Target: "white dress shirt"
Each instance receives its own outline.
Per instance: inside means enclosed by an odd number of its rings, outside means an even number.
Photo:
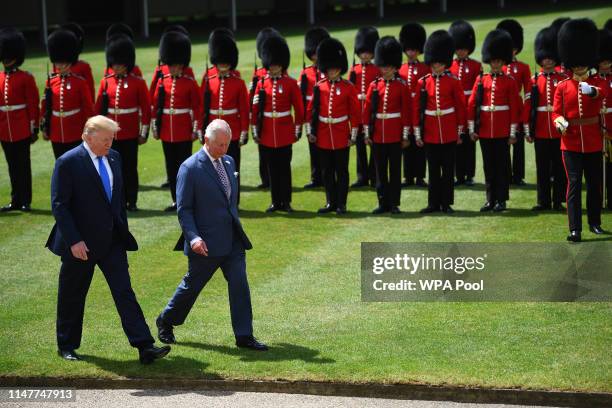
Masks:
[[[94,165],[98,174],[100,174],[98,156],[94,153],[92,151],[88,145],[86,141],[83,141],[83,145],[87,151]],[[107,172],[109,176],[111,190],[112,192],[114,180],[114,176],[108,160],[107,156],[103,156],[102,160],[106,168]]]

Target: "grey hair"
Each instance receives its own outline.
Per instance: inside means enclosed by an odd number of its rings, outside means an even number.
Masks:
[[[224,133],[228,135],[231,140],[232,135],[232,131],[229,125],[225,120],[221,119],[215,119],[210,122],[206,128],[205,133],[205,137],[211,141],[215,140],[218,133]]]
[[[85,124],[83,132],[83,137],[87,136],[91,136],[101,130],[105,130],[109,131],[113,133],[117,133],[120,129],[118,123],[111,119],[105,116],[97,115],[89,118]]]

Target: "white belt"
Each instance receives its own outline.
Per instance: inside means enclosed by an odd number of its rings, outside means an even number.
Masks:
[[[510,109],[509,105],[482,105],[481,108],[482,111],[488,112],[501,111],[505,111]]]
[[[163,113],[166,114],[173,115],[182,114],[191,113],[191,109],[186,108],[182,108],[180,109],[163,109]]]
[[[414,97],[416,96],[416,92],[411,92],[411,97],[415,98]]]
[[[60,117],[66,117],[74,115],[80,112],[80,109],[73,109],[75,110],[67,111],[52,111],[53,116]]]
[[[425,114],[431,116],[440,116],[448,114],[455,112],[455,111],[454,107],[450,107],[450,108],[438,110],[425,110]]]
[[[347,120],[348,120],[348,115],[345,115],[340,117],[334,118],[329,117],[319,116],[319,121],[326,124],[335,124],[343,122]]]
[[[602,109],[603,114],[604,113],[612,113],[612,107],[608,107],[610,108]]]
[[[312,100],[313,96],[312,95],[306,96],[305,100],[306,99],[308,101]]]
[[[263,117],[274,118],[278,118],[283,117],[290,116],[291,112],[290,111],[278,112],[266,112],[264,111],[263,115],[265,116]]]
[[[366,98],[366,94],[361,93],[359,94],[358,95],[358,99],[361,100],[365,100]]]
[[[547,106],[538,106],[536,110],[540,112],[551,112],[553,111],[553,107],[549,105]]]
[[[113,108],[109,108],[108,111],[109,114],[113,114],[117,115],[122,114],[128,114],[135,113],[139,111],[139,107],[135,107],[133,108],[117,109]]]
[[[464,95],[468,95],[468,96],[472,94],[472,90],[466,90],[465,92],[464,90]]]
[[[21,104],[17,105],[8,105],[0,106],[0,111],[5,112],[14,111],[27,108],[26,107],[26,104]]]
[[[386,119],[399,118],[401,117],[401,113],[399,112],[395,112],[393,113],[377,113],[376,116],[377,119]]]
[[[234,108],[235,109],[210,109],[210,114],[221,116],[234,114],[238,113],[238,109]]]

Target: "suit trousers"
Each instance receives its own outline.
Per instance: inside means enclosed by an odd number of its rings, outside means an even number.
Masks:
[[[240,143],[239,139],[234,141],[231,141],[228,149],[227,154],[233,158],[235,163],[236,169],[238,173],[237,182],[238,186],[237,197],[237,206],[240,202],[240,174],[241,152]]]
[[[15,206],[30,205],[32,200],[32,178],[30,152],[30,138],[25,139],[17,142],[1,142],[2,147],[7,162],[9,175],[11,186],[11,203]]]
[[[426,174],[426,149],[421,148],[416,145],[415,135],[410,135],[410,145],[406,148],[402,149],[404,176],[405,181],[410,182],[416,179],[424,179]]]
[[[168,177],[168,181],[170,185],[170,189],[173,202],[176,202],[176,181],[179,168],[184,161],[192,155],[192,141],[179,142],[173,143],[162,141],[162,145],[165,159],[165,164]]]
[[[270,186],[272,202],[276,207],[281,207],[285,205],[289,205],[291,201],[292,189],[291,163],[292,157],[292,145],[282,147],[273,148],[261,145],[264,158],[268,166],[268,171],[270,182]]]
[[[429,143],[425,144],[425,148],[429,172],[428,195],[428,206],[433,208],[448,207],[454,203],[454,182],[453,178],[455,161],[456,142],[442,144],[437,144]]]
[[[480,140],[485,178],[486,194],[486,198],[487,202],[494,203],[500,201],[507,201],[509,198],[509,181],[510,183],[509,169],[510,151],[508,143],[509,138],[481,138]]]
[[[560,139],[544,139],[536,138],[534,142],[536,159],[537,187],[537,196],[538,204],[549,208],[551,204],[560,205],[565,199],[565,191],[567,182],[562,160],[562,154],[560,148]],[[551,184],[551,177],[553,180]]]
[[[128,268],[127,255],[123,244],[115,240],[108,254],[101,259],[84,261],[76,259],[71,255],[70,250],[63,256],[59,276],[56,331],[59,350],[69,350],[79,348],[81,343],[84,311],[86,298],[96,265],[100,268],[105,277],[121,320],[122,326],[131,346],[141,348],[154,344],[154,340],[147,325],[141,308],[132,289]]]
[[[376,171],[376,187],[379,204],[379,206],[388,209],[392,207],[400,205],[401,185],[401,159],[402,151],[400,143],[372,143],[372,150]]]
[[[586,201],[588,225],[601,226],[602,192],[602,152],[584,153],[568,151],[563,151],[562,156],[568,182],[566,195],[567,199],[567,210],[569,221],[569,230],[582,231],[582,201],[581,197],[582,185],[582,178],[584,173],[587,191]]]
[[[124,183],[124,195],[126,203],[136,205],[139,185],[138,170],[138,138],[126,140],[115,140],[113,143],[112,148],[121,154],[122,164],[122,172]]]
[[[74,148],[78,146],[82,143],[82,140],[77,141],[68,143],[60,143],[52,142],[52,147],[54,155],[54,156],[56,160],[65,153]]]
[[[327,202],[333,209],[342,206],[346,206],[349,184],[349,173],[348,168],[350,148],[346,147],[347,148],[334,150],[328,149],[318,149],[318,153],[320,161],[320,167],[322,171],[326,195]]]
[[[220,268],[227,282],[232,326],[235,336],[249,336],[253,334],[252,321],[252,310],[250,294],[246,271],[246,258],[244,246],[235,232],[231,253],[226,256],[212,257],[193,254],[188,256],[188,270],[161,315],[162,320],[166,323],[174,326],[183,324],[203,288],[212,277],[216,270]]]

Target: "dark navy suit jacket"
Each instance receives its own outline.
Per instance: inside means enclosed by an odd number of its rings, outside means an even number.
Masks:
[[[51,182],[51,206],[56,222],[45,245],[57,256],[71,255],[70,247],[80,241],[84,241],[89,250],[88,258],[98,259],[106,255],[115,241],[123,242],[126,250],[133,251],[138,249],[137,242],[129,231],[123,196],[123,181],[121,171],[121,159],[118,152],[110,150],[107,158],[113,174],[112,201],[108,201],[99,175],[85,147],[82,144],[62,155],[56,162]]]
[[[203,150],[199,151],[186,160],[180,167],[177,179],[177,207],[179,222],[184,233],[174,249],[178,250],[183,249],[185,255],[195,255],[190,246],[190,241],[199,236],[206,242],[209,257],[224,256],[231,254],[234,240],[239,239],[246,250],[251,249],[252,245],[243,228],[239,218],[237,206],[237,196],[238,186],[233,157],[225,154],[221,159],[231,186],[231,194],[228,200],[215,168],[209,157]]]

